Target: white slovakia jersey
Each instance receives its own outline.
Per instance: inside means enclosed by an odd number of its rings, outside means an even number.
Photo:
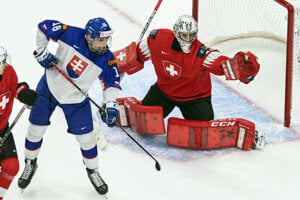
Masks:
[[[86,97],[70,82],[66,78],[72,80],[82,91],[86,93],[95,80],[99,79],[104,86],[104,91],[113,87],[117,93],[121,89],[119,85],[119,74],[117,65],[114,56],[111,51],[107,51],[104,55],[100,55],[90,51],[86,43],[84,29],[69,26],[53,20],[46,20],[38,24],[39,28],[37,36],[37,45],[39,49],[47,45],[49,39],[57,41],[59,46],[55,55],[58,60],[57,67],[68,77],[65,77],[61,74],[53,67],[49,69],[46,69],[46,78],[49,89],[53,96],[62,104],[70,104],[82,102]]]

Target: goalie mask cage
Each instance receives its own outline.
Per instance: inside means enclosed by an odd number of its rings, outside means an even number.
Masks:
[[[234,40],[244,38],[263,38],[283,43],[286,48],[285,67],[285,80],[282,80],[282,84],[285,84],[284,110],[283,114],[284,126],[288,127],[300,125],[300,39],[300,1],[294,0],[193,0],[193,16],[198,22],[199,30],[198,39],[211,47],[217,44],[230,40]],[[213,24],[209,19],[213,19]]]

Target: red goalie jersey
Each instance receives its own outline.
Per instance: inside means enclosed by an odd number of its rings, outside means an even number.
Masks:
[[[114,53],[118,63],[120,72],[125,72],[129,74],[135,73],[142,69],[144,62],[151,59],[154,65],[157,76],[157,84],[161,91],[169,98],[176,101],[186,101],[210,96],[211,90],[210,73],[218,75],[225,75],[226,80],[239,80],[246,84],[252,81],[259,71],[259,64],[255,55],[250,52],[237,52],[233,58],[221,55],[219,51],[207,48],[204,44],[197,40],[192,43],[190,53],[183,52],[177,39],[175,39],[174,32],[167,29],[159,29],[152,31],[146,40],[141,41],[136,45],[133,41],[129,46]]]
[[[217,75],[224,75],[224,72],[220,63],[230,59],[229,57],[223,56],[216,50],[209,49],[203,44],[197,40],[192,45],[190,53],[185,53],[182,51],[178,42],[175,38],[173,31],[166,29],[158,29],[151,32],[147,39],[147,44],[144,40],[137,44],[137,58],[142,64],[151,58],[154,65],[157,76],[157,85],[168,98],[177,101],[184,101],[211,96],[211,86],[210,73],[213,73]]]
[[[18,79],[15,71],[12,66],[8,65],[5,69],[4,73],[3,73],[1,82],[0,87],[0,134],[5,127],[9,119],[10,113],[11,115],[14,99],[15,98],[18,84]]]

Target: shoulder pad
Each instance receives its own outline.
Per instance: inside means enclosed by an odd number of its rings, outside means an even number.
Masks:
[[[155,39],[158,31],[158,29],[155,29],[151,31],[149,35],[150,38]]]
[[[197,57],[204,58],[204,57],[206,53],[209,48],[204,45],[203,45],[201,46],[200,46],[197,53]]]

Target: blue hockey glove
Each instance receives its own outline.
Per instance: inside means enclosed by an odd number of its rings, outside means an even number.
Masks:
[[[46,47],[43,48],[39,50],[34,51],[33,54],[35,58],[41,66],[42,66],[47,69],[52,67],[51,64],[52,63],[57,64],[58,60],[57,59],[54,55],[50,53]]]
[[[118,106],[117,102],[113,101],[108,101],[102,107],[105,112],[97,111],[100,113],[101,117],[101,118],[109,127],[113,127],[118,120]]]

